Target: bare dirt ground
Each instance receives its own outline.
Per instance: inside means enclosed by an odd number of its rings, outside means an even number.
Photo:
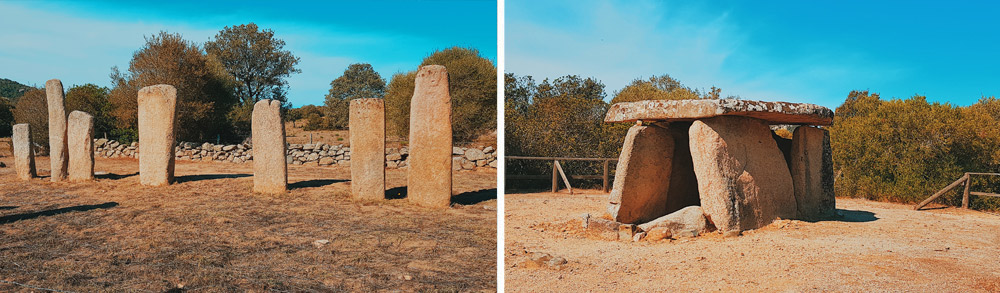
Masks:
[[[855,199],[837,198],[837,208],[845,217],[834,221],[809,222],[782,220],[758,230],[745,232],[743,236],[727,238],[718,233],[688,239],[651,242],[618,242],[586,237],[577,232],[583,212],[599,216],[604,209],[607,195],[594,191],[584,195],[541,193],[505,194],[505,277],[507,290],[531,292],[552,291],[638,292],[685,291],[847,291],[1000,292],[1000,215],[950,208],[913,211],[912,206]],[[535,269],[527,261],[533,253],[545,253],[569,260],[563,267],[543,266]]]
[[[9,166],[0,170],[0,291],[39,292],[28,286],[75,291],[177,291],[206,292],[229,291],[285,291],[304,292],[401,290],[406,291],[496,291],[496,171],[466,171],[454,173],[455,206],[446,210],[412,207],[405,198],[375,203],[350,200],[349,168],[289,166],[290,192],[282,195],[251,194],[252,164],[176,161],[177,183],[163,188],[139,186],[135,159],[96,159],[96,171],[109,173],[90,183],[53,183],[44,178],[26,182],[16,180],[10,156],[0,160]],[[387,175],[388,195],[399,198],[407,179],[405,170],[389,169]],[[48,175],[48,158],[38,158],[40,175]],[[329,240],[326,245],[314,245],[315,240]]]

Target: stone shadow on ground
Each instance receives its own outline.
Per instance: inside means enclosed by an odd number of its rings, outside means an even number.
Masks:
[[[497,188],[491,189],[484,189],[476,191],[467,192],[452,196],[452,203],[463,205],[472,205],[483,202],[497,199]]]
[[[138,171],[130,174],[119,174],[111,173],[99,174],[95,174],[95,178],[98,179],[106,179],[117,180],[126,178],[138,175]]]
[[[803,220],[806,222],[823,222],[830,221],[841,222],[858,223],[871,222],[875,221],[879,219],[874,213],[867,211],[838,209],[835,211],[839,214],[844,215],[841,217],[836,216],[831,218],[816,220]]]
[[[301,181],[289,184],[287,189],[293,189],[315,187],[320,187],[342,182],[348,182],[349,180],[324,179],[323,179],[316,179],[310,180]]]
[[[191,175],[177,176],[174,182],[179,183],[196,181],[205,180],[221,179],[234,178],[238,178],[249,177],[254,176],[251,174],[205,174],[201,175]]]
[[[403,187],[398,187],[387,189],[385,192],[385,198],[390,200],[397,199],[402,199],[407,197],[407,186],[401,186]]]
[[[96,209],[106,209],[118,206],[118,202],[106,202],[106,203],[94,205],[81,205],[69,207],[47,210],[29,213],[17,214],[0,217],[0,224],[6,224],[22,220],[25,220],[37,218],[45,216],[50,216],[79,211],[88,211]]]
[[[16,206],[0,206],[0,210],[16,209],[18,207]]]

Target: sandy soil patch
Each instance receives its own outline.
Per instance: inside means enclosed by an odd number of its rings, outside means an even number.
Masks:
[[[508,291],[532,292],[551,291],[648,292],[673,291],[912,291],[935,292],[998,292],[1000,284],[1000,215],[952,208],[913,211],[911,206],[838,197],[837,208],[845,217],[836,221],[807,222],[783,220],[739,237],[727,238],[715,233],[696,238],[653,242],[618,242],[598,239],[575,232],[575,226],[584,212],[599,215],[604,211],[607,195],[593,191],[575,195],[546,193],[507,194],[505,217],[505,285]],[[568,263],[560,266],[536,266],[526,260],[539,253],[565,258]]]

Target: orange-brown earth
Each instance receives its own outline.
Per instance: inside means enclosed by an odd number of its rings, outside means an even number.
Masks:
[[[194,291],[362,291],[385,290],[421,291],[432,290],[459,291],[496,290],[496,172],[487,170],[454,172],[455,205],[447,209],[414,208],[405,198],[376,202],[360,202],[350,199],[350,169],[342,167],[289,166],[290,191],[282,195],[252,194],[252,164],[178,161],[176,166],[177,184],[159,188],[139,186],[135,159],[96,159],[96,171],[109,173],[92,183],[49,182],[47,178],[19,181],[15,177],[11,157],[2,158],[7,167],[0,169],[0,291],[39,291],[33,287],[75,291],[162,291],[179,288]],[[398,198],[406,181],[406,170],[386,170],[390,197]],[[48,175],[48,158],[38,158],[40,175]]]
[[[852,291],[1000,292],[1000,215],[953,208],[942,208],[914,211],[911,206],[838,197],[837,209],[845,216],[837,220],[814,222],[780,220],[766,227],[729,238],[713,233],[696,238],[650,242],[621,242],[597,239],[580,231],[580,214],[589,213],[598,217],[604,212],[607,194],[588,192],[584,194],[542,193],[505,195],[505,287],[508,291],[529,292],[557,291],[636,292],[691,291]],[[563,266],[539,265],[529,260],[541,253],[568,260]]]

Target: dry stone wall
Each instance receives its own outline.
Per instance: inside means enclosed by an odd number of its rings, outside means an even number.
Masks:
[[[180,142],[175,148],[175,157],[178,160],[211,161],[238,163],[247,163],[253,159],[252,144],[248,143],[227,145],[206,143]],[[351,151],[349,146],[317,143],[315,144],[289,144],[286,153],[286,163],[294,165],[343,166],[350,166]],[[452,156],[454,161],[453,170],[472,170],[482,168],[496,168],[498,163],[496,149],[490,145],[483,148],[453,147]],[[95,157],[112,158],[138,158],[138,143],[121,144],[115,140],[101,139],[94,139]],[[386,168],[401,168],[409,165],[409,150],[406,146],[401,148],[386,148]]]

